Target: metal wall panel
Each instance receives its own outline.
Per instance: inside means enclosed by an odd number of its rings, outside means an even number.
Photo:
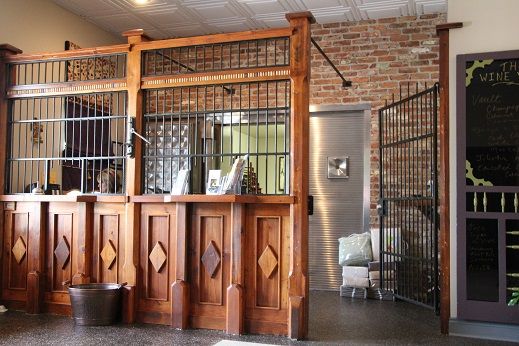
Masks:
[[[340,110],[311,112],[310,125],[310,195],[314,195],[314,214],[309,217],[309,261],[310,289],[317,290],[338,290],[342,284],[342,268],[338,264],[338,238],[355,233],[360,233],[368,230],[369,197],[369,111],[359,110]],[[330,179],[327,174],[327,157],[349,157],[349,177]]]

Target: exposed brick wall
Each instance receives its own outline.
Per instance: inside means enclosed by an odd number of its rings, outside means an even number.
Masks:
[[[343,89],[341,80],[316,49],[312,47],[312,63],[310,91],[310,105],[331,104],[349,104],[370,103],[372,108],[371,123],[371,156],[370,173],[371,185],[370,222],[372,226],[378,224],[378,217],[375,209],[379,194],[378,177],[378,109],[382,107],[386,100],[391,100],[392,94],[399,95],[401,85],[405,90],[403,94],[407,94],[407,83],[410,82],[414,91],[417,82],[420,90],[425,86],[437,82],[439,77],[439,47],[435,29],[436,24],[445,23],[446,17],[443,13],[416,17],[406,17],[317,25],[312,25],[312,36],[347,79],[353,81],[353,87]]]

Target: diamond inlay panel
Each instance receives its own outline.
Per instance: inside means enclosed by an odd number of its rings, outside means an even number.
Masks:
[[[149,256],[149,258],[156,272],[159,273],[164,265],[166,261],[167,257],[166,253],[163,248],[160,241],[157,241],[157,242],[154,247]]]
[[[270,245],[267,245],[263,252],[258,260],[258,263],[265,276],[268,278],[270,278],[277,267],[278,265],[277,257],[276,256]]]
[[[26,251],[26,246],[21,236],[19,236],[15,244],[12,249],[12,252],[18,264],[20,264],[24,257],[25,257]]]
[[[70,249],[69,245],[65,236],[62,236],[62,238],[58,244],[54,252],[55,256],[56,256],[57,262],[60,268],[63,269],[67,264],[70,257]]]
[[[111,269],[116,258],[116,251],[111,240],[108,240],[108,241],[101,252],[100,255],[107,269]]]
[[[213,241],[210,242],[201,258],[201,260],[207,273],[208,273],[212,279],[216,276],[218,266],[221,260],[220,255]]]

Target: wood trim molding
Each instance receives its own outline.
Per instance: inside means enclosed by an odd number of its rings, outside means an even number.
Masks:
[[[10,56],[5,58],[5,62],[28,62],[42,60],[62,59],[75,58],[87,58],[91,56],[98,55],[104,55],[121,53],[125,53],[129,52],[130,48],[130,44],[119,44],[121,45],[106,46],[91,48],[84,48],[75,50],[71,50],[58,52],[25,54],[21,54],[14,56]]]
[[[213,72],[197,73],[191,73],[174,75],[147,77],[142,77],[142,89],[151,89],[184,86],[193,86],[217,84],[239,83],[260,81],[281,80],[289,78],[289,66],[280,66],[278,67],[271,67],[247,69],[237,69]]]
[[[439,139],[440,143],[439,182],[440,222],[439,242],[441,263],[440,261],[440,319],[441,333],[448,334],[449,330],[450,308],[450,223],[449,160],[449,55],[449,30],[463,27],[462,23],[457,22],[455,23],[447,23],[436,26],[436,30],[440,40],[439,44],[440,48],[439,56],[440,76],[439,74],[440,90]]]
[[[190,37],[143,42],[136,44],[133,49],[137,50],[137,51],[180,47],[209,44],[233,42],[258,39],[282,37],[287,37],[291,35],[292,31],[288,28],[277,28],[279,29],[256,30],[233,33],[229,33]]]

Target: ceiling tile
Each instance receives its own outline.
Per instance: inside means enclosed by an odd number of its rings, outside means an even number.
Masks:
[[[117,5],[114,1],[108,0],[107,1],[97,0],[86,1],[82,0],[54,0],[55,3],[68,10],[72,12],[77,14],[82,17],[103,16],[121,13],[121,7]]]
[[[288,22],[286,18],[284,13],[278,13],[274,14],[271,14],[257,15],[253,17],[262,27],[269,28],[274,28],[286,26],[288,25]]]
[[[248,10],[248,12],[254,15],[270,14],[281,13],[285,13],[290,11],[290,8],[286,8],[289,6],[284,6],[280,1],[276,0],[237,0],[238,3]]]
[[[311,10],[321,8],[327,8],[341,6],[342,2],[339,0],[321,0],[317,1],[313,0],[302,0],[300,1],[304,4],[305,8]]]
[[[128,29],[143,28],[151,38],[179,37],[192,36],[223,32],[280,27],[288,26],[285,16],[287,12],[311,11],[319,24],[367,19],[436,13],[445,13],[447,9],[447,0],[257,0],[152,0],[144,5],[136,5],[133,0],[51,0],[60,6],[111,32],[117,36]]]
[[[425,14],[438,13],[446,13],[447,11],[447,5],[446,1],[442,0],[416,0],[416,7],[417,15]]]
[[[318,24],[332,23],[339,22],[351,21],[356,20],[354,16],[351,9],[343,6],[337,6],[339,7],[334,7],[311,10]]]

